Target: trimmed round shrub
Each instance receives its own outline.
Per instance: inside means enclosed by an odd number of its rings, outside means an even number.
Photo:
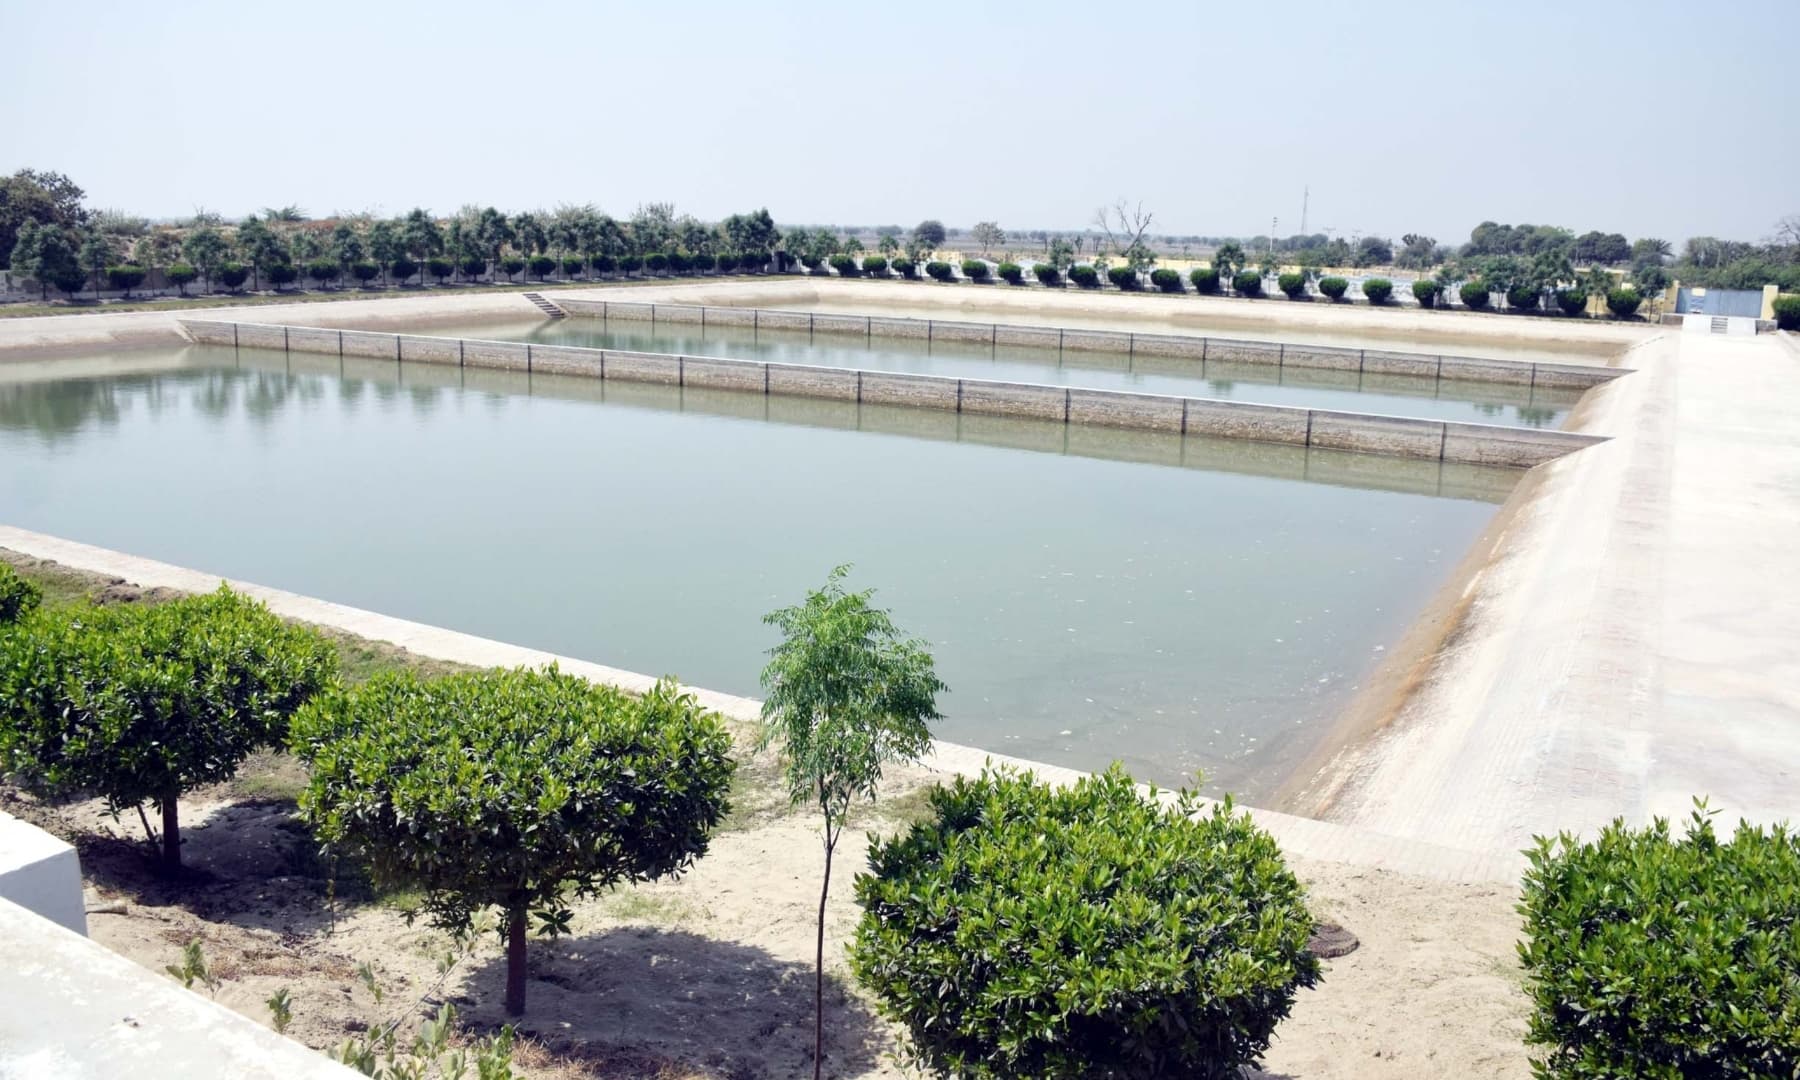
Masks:
[[[1056,267],[1050,264],[1039,263],[1033,265],[1032,272],[1033,276],[1041,283],[1047,286],[1057,286],[1061,284],[1061,277]]]
[[[586,260],[580,257],[565,257],[560,260],[560,267],[564,275],[568,277],[573,277],[581,273],[586,268]]]
[[[1393,284],[1391,280],[1383,278],[1371,278],[1364,281],[1362,285],[1362,291],[1366,299],[1373,305],[1382,305],[1388,302],[1393,292]]]
[[[1165,293],[1178,293],[1184,291],[1182,277],[1177,271],[1166,268],[1153,270],[1150,276],[1153,284],[1161,291]]]
[[[1465,306],[1471,310],[1484,310],[1490,303],[1490,291],[1486,284],[1478,281],[1470,281],[1463,284],[1459,290],[1459,296]]]
[[[488,263],[486,259],[480,256],[465,256],[457,266],[466,278],[478,278],[488,270]]]
[[[997,275],[1003,280],[1012,285],[1024,285],[1024,270],[1019,264],[1008,261],[999,264],[996,270]]]
[[[1067,272],[1068,279],[1079,287],[1088,289],[1097,288],[1099,284],[1099,274],[1093,266],[1085,264],[1070,266]]]
[[[936,1074],[973,1078],[1180,1077],[1227,1080],[1261,1057],[1299,989],[1316,984],[1320,965],[1306,947],[1313,927],[1301,885],[1286,867],[1276,842],[1228,802],[1207,807],[1184,791],[1169,806],[1143,798],[1125,773],[1116,766],[1066,788],[1053,788],[1028,774],[994,770],[931,792],[932,819],[870,849],[870,873],[857,878],[856,893],[864,912],[850,949],[851,968],[887,1015],[906,1029],[918,1060]]]
[[[947,282],[951,280],[954,274],[954,269],[949,263],[937,260],[928,261],[925,267],[926,274],[938,282]]]
[[[1586,307],[1588,298],[1587,293],[1582,289],[1559,290],[1555,295],[1555,302],[1565,316],[1576,316],[1582,314]]]
[[[618,266],[620,271],[627,274],[639,271],[643,265],[643,257],[636,255],[625,255],[618,258]]]
[[[147,270],[141,266],[131,265],[107,267],[105,272],[107,280],[113,288],[123,290],[128,298],[132,289],[142,285],[147,276]]]
[[[167,867],[180,866],[179,796],[197,788],[229,779],[250,751],[282,743],[292,713],[336,678],[336,648],[316,632],[277,617],[260,603],[222,587],[218,591],[150,605],[83,606],[34,614],[0,639],[0,685],[6,688],[5,708],[0,713],[0,770],[24,777],[54,794],[99,794],[114,814],[152,802],[162,811],[162,857]]]
[[[755,272],[761,271],[770,258],[766,252],[742,252],[738,258],[738,267],[743,270]]]
[[[41,602],[41,592],[36,585],[20,576],[10,564],[0,561],[0,627],[16,622],[38,608]]]
[[[1260,271],[1248,270],[1238,273],[1233,279],[1233,290],[1240,296],[1248,298],[1254,298],[1263,296],[1263,277]]]
[[[390,266],[390,273],[393,278],[403,283],[414,274],[419,272],[421,266],[411,258],[402,257],[394,259]]]
[[[1528,286],[1516,285],[1507,290],[1506,294],[1507,304],[1509,309],[1522,312],[1534,312],[1538,310],[1541,300],[1541,293],[1536,289]]]
[[[499,261],[499,269],[507,275],[509,279],[526,269],[529,264],[525,258],[517,256],[508,256]]]
[[[888,261],[886,257],[878,255],[866,256],[862,261],[862,269],[865,274],[877,277],[887,277]]]
[[[1321,278],[1318,282],[1318,289],[1320,293],[1335,302],[1343,299],[1347,292],[1349,285],[1348,280],[1340,276],[1329,276]]]
[[[307,265],[306,272],[308,277],[322,286],[337,279],[341,273],[341,269],[336,262],[326,259],[319,259]]]
[[[531,273],[541,281],[558,267],[557,259],[541,254],[531,257],[528,264]]]
[[[164,276],[169,283],[177,286],[178,292],[184,294],[186,285],[191,283],[199,278],[199,272],[195,267],[184,263],[175,263],[165,269]],[[223,277],[223,267],[219,276]],[[237,287],[228,285],[229,289]]]
[[[961,264],[961,270],[964,277],[969,281],[979,283],[987,281],[990,274],[989,264],[983,260],[973,259],[964,259]]]
[[[1623,318],[1633,316],[1643,300],[1634,288],[1626,286],[1612,289],[1607,293],[1606,305],[1613,315]]]
[[[666,269],[672,274],[687,273],[690,263],[690,259],[688,255],[678,252],[668,252],[666,256]]]
[[[1137,271],[1129,267],[1111,267],[1106,271],[1107,279],[1116,287],[1124,291],[1134,291],[1140,288],[1141,281]]]
[[[1443,287],[1436,281],[1428,278],[1421,278],[1412,282],[1411,289],[1414,296],[1422,308],[1433,308]]]
[[[250,278],[251,273],[248,267],[238,263],[227,263],[220,267],[216,279],[229,290],[236,291]]]
[[[843,277],[853,277],[858,275],[858,268],[856,260],[852,256],[845,254],[838,254],[830,257],[828,261],[831,268]]]
[[[359,261],[351,265],[351,272],[358,282],[365,286],[379,276],[381,272],[380,266],[374,263],[365,261]]]
[[[916,278],[917,272],[916,263],[911,259],[903,256],[899,256],[892,259],[891,266],[894,272],[902,278],[909,279]]]
[[[515,1015],[525,1008],[527,917],[551,934],[569,931],[571,897],[595,895],[616,885],[678,874],[703,853],[725,810],[733,764],[730,738],[719,719],[666,679],[639,697],[551,669],[477,671],[424,680],[409,672],[383,672],[358,688],[326,694],[293,719],[291,746],[311,768],[299,813],[328,848],[364,860],[375,883],[420,892],[422,909],[439,925],[462,931],[487,909],[500,909],[508,943],[506,1006]]]
[[[1210,268],[1196,268],[1189,272],[1189,280],[1196,293],[1204,295],[1217,295],[1220,291],[1220,278],[1217,270]]]
[[[591,266],[595,273],[608,274],[617,272],[620,263],[617,258],[608,254],[602,254],[594,257],[591,261]]]
[[[1800,1016],[1795,989],[1800,980],[1800,838],[1780,825],[1771,830],[1740,824],[1729,840],[1720,840],[1703,805],[1694,811],[1681,838],[1675,838],[1665,818],[1637,830],[1617,820],[1592,841],[1539,838],[1529,857],[1520,907],[1527,939],[1519,948],[1533,1007],[1527,1040],[1550,1051],[1537,1065],[1537,1075],[1555,1080],[1597,1080],[1616,1077],[1703,1077],[1727,1080],[1800,1075]]]
[[[1306,298],[1307,294],[1306,285],[1307,280],[1305,274],[1298,272],[1287,272],[1279,275],[1277,280],[1279,288],[1290,300],[1300,300]]]
[[[692,254],[688,257],[690,270],[695,273],[709,272],[719,265],[723,257],[713,254]],[[729,257],[732,261],[731,265],[735,265],[735,255]]]
[[[666,254],[658,252],[650,254],[644,257],[643,264],[645,269],[650,272],[659,274],[664,273],[669,269],[669,261]]]
[[[298,268],[290,263],[282,262],[273,264],[264,270],[263,275],[273,285],[277,287],[293,283],[299,276]],[[445,273],[449,272],[447,263]]]
[[[1778,295],[1773,303],[1773,313],[1779,329],[1786,330],[1800,330],[1800,295]]]

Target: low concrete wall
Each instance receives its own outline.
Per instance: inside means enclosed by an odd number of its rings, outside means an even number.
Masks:
[[[0,898],[9,901],[77,934],[86,935],[85,901],[78,857],[73,847],[47,832],[0,811]]]
[[[556,304],[570,316],[637,321],[661,321],[823,333],[1108,352],[1285,367],[1426,376],[1585,389],[1627,373],[1627,369],[1571,364],[1547,364],[1498,359],[1174,335],[858,315],[814,313],[781,310],[557,298]]]
[[[259,325],[183,319],[180,324],[192,340],[210,344],[249,343],[296,352],[367,356],[458,367],[594,377],[609,381],[649,383],[830,400],[907,405],[973,416],[1004,417],[1262,441],[1441,461],[1530,467],[1604,440],[1590,435],[1388,416],[1027,383],[902,374],[829,367],[644,352]]]

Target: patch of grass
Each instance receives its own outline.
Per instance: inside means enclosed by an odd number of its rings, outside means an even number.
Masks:
[[[730,809],[716,830],[719,834],[751,830],[795,812],[796,808],[791,805],[782,775],[778,755],[771,753],[751,754],[741,742],[737,768],[734,774],[729,795]]]
[[[297,803],[299,795],[308,782],[308,774],[304,764],[286,753],[270,750],[254,751],[243,763],[235,776],[225,784],[234,798],[250,801]]]
[[[346,683],[353,685],[362,683],[378,672],[392,670],[408,670],[424,678],[472,670],[468,665],[418,655],[392,643],[367,639],[331,628],[314,626],[316,630],[337,645],[341,674]]]
[[[708,914],[704,908],[679,897],[658,895],[628,888],[614,893],[601,900],[601,908],[606,916],[617,920],[663,926],[679,925],[705,918]]]
[[[99,575],[66,567],[56,563],[37,559],[4,549],[0,549],[0,559],[10,564],[20,576],[40,588],[45,608],[57,608],[92,600],[112,579]]]

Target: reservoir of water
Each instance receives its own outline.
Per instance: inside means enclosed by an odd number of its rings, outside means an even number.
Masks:
[[[752,696],[772,639],[761,615],[798,599],[837,563],[853,563],[852,587],[873,587],[904,628],[928,641],[947,683],[941,738],[1088,769],[1120,758],[1139,777],[1170,784],[1205,769],[1208,789],[1264,797],[1323,732],[1491,518],[1517,473],[1427,462],[915,410],[279,352],[196,347],[0,367],[0,521],[446,627]],[[573,339],[580,326],[545,328]]]
[[[1268,365],[1043,348],[785,331],[581,318],[492,322],[422,331],[435,335],[669,353],[1162,394],[1538,428],[1558,428],[1581,394],[1578,390]]]

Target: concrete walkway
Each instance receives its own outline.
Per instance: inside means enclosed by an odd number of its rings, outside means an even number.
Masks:
[[[1800,454],[1800,356],[1778,337],[1732,338],[1671,332],[1630,352],[1625,361],[1639,371],[1593,392],[1575,418],[1578,430],[1609,434],[1614,440],[1546,466],[1531,476],[1493,544],[1493,557],[1465,591],[1466,609],[1416,693],[1381,734],[1333,764],[1318,805],[1297,807],[1380,832],[1478,851],[1519,849],[1535,834],[1594,830],[1613,818],[1685,817],[1694,796],[1708,796],[1728,821],[1772,822],[1800,816]]]
[[[249,583],[228,581],[232,588],[254,597],[286,617],[393,644],[420,655],[481,667],[539,666],[555,663],[567,672],[641,693],[656,682],[650,676],[400,619]],[[1253,817],[1293,855],[1327,862],[1346,863],[1446,881],[1516,883],[1524,863],[1515,852],[1471,852],[1378,835],[1367,830],[1261,810],[1251,810]],[[193,593],[215,590],[223,579],[218,576],[0,524],[0,547],[74,568],[115,576],[146,588],[159,586]],[[1083,775],[1075,770],[1013,758],[955,744],[936,742],[926,767],[948,775],[976,775],[988,762],[1029,768],[1051,783],[1068,783]],[[760,701],[697,688],[690,688],[702,704],[741,724],[758,722]]]

